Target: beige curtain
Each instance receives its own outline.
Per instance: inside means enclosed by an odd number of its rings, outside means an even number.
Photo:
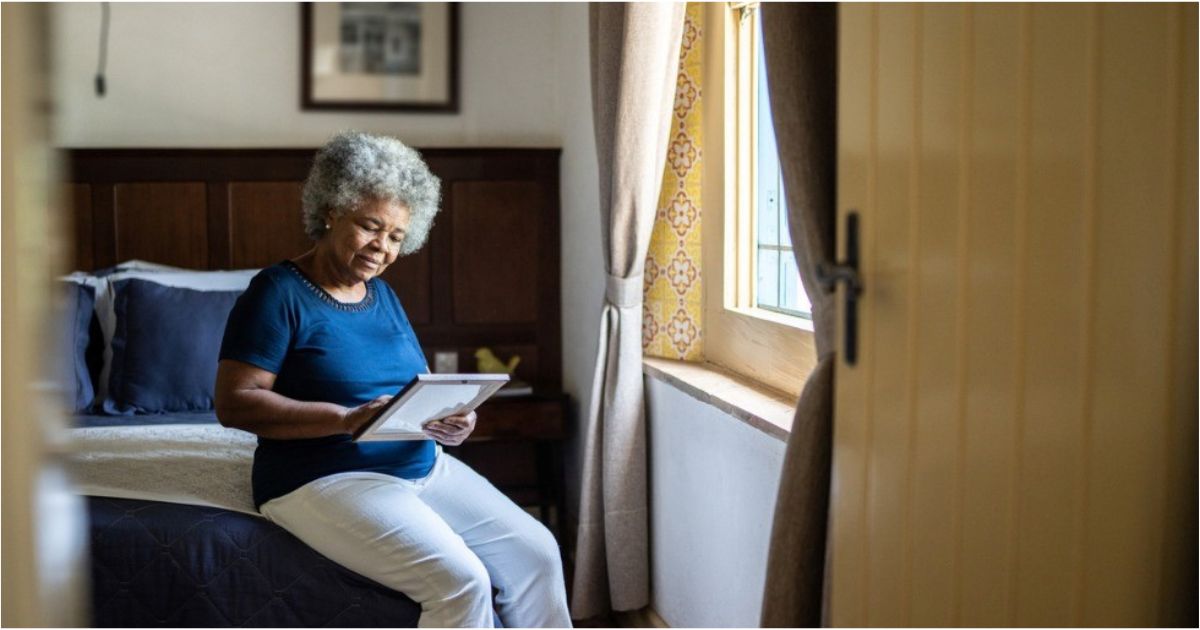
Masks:
[[[649,579],[646,438],[643,392],[641,331],[643,272],[667,148],[685,6],[681,3],[641,3],[633,4],[594,4],[589,7],[592,93],[600,185],[601,233],[607,278],[595,372],[585,430],[583,476],[573,595],[572,616],[580,620],[613,610],[635,610],[649,604]]]
[[[833,294],[822,289],[816,278],[817,262],[835,260],[835,238],[837,5],[833,4],[788,4],[762,4],[763,35],[772,113],[778,144],[789,213],[789,227],[801,278],[812,305],[819,364],[802,391],[785,456],[771,539],[762,618],[763,627],[808,627],[822,625],[832,435],[835,308]]]

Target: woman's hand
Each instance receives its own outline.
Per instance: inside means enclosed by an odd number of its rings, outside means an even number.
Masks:
[[[464,442],[473,430],[475,426],[477,415],[472,411],[464,415],[449,416],[440,420],[435,420],[428,423],[423,427],[425,434],[440,443],[447,446],[457,446]]]
[[[346,408],[342,420],[342,425],[346,433],[353,435],[357,434],[358,430],[364,425],[372,419],[377,411],[391,400],[392,396],[388,395],[382,395],[362,405],[351,408]]]

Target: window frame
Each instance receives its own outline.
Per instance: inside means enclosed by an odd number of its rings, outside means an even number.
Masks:
[[[754,84],[753,47],[756,42],[753,20],[740,20],[741,13],[749,3],[706,3],[703,26],[705,34],[703,84],[706,94],[703,116],[704,147],[709,159],[702,161],[702,197],[706,212],[702,240],[702,267],[705,271],[704,296],[705,359],[768,386],[796,396],[817,362],[811,320],[770,311],[753,305],[755,234],[752,212],[747,211],[753,202],[754,184],[752,168],[754,116]]]

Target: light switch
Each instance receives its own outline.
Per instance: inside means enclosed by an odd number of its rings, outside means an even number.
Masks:
[[[436,352],[434,358],[434,373],[457,373],[458,369],[458,357],[457,352]]]

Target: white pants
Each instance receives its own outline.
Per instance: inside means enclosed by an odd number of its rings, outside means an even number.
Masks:
[[[472,469],[439,450],[435,466],[427,477],[413,481],[371,472],[347,472],[324,477],[260,506],[261,513],[331,560],[410,597],[422,607],[419,627],[493,627],[492,586],[497,587],[496,609],[505,627],[570,627],[561,559],[555,539],[541,523],[521,509]]]

